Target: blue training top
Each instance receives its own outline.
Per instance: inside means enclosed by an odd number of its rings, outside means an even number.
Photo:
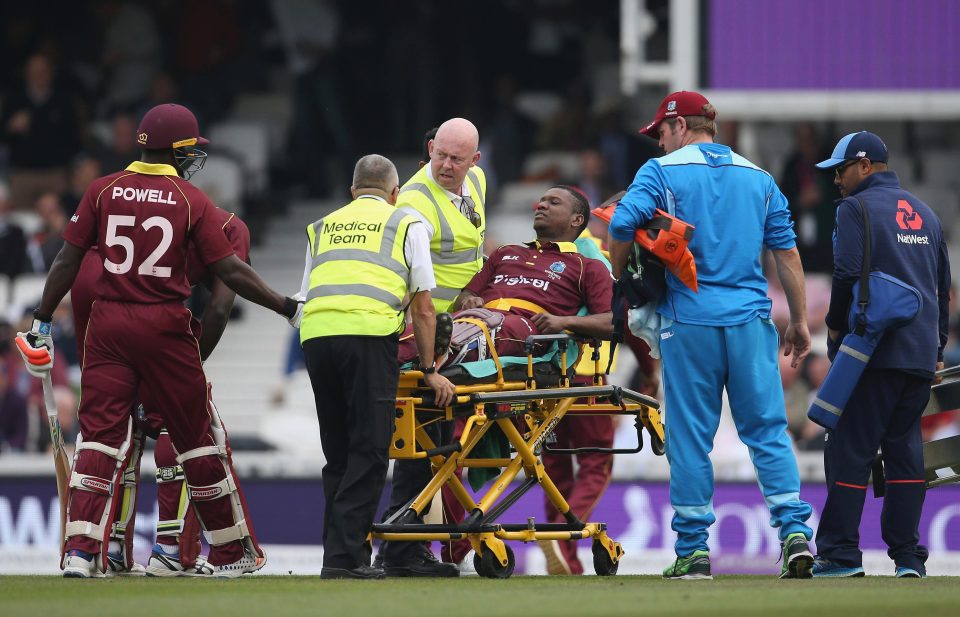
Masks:
[[[759,317],[769,318],[772,302],[767,296],[767,283],[762,271],[761,256],[763,247],[778,250],[794,248],[796,239],[786,199],[770,175],[725,145],[710,143],[689,144],[661,158],[652,159],[642,166],[617,208],[609,228],[610,236],[619,241],[632,241],[635,230],[652,218],[657,207],[696,227],[689,246],[697,268],[699,293],[695,293],[671,274],[667,274],[667,291],[658,308],[660,314],[678,322],[714,326],[738,325]]]

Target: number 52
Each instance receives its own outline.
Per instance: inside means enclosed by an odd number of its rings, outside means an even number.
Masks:
[[[105,244],[109,247],[118,246],[123,247],[125,254],[124,261],[118,264],[104,257],[104,268],[109,272],[117,274],[123,274],[131,270],[134,256],[134,244],[132,238],[118,233],[118,229],[122,227],[132,227],[136,225],[136,217],[129,215],[108,215]],[[141,275],[166,278],[171,276],[171,267],[159,267],[155,265],[169,248],[172,241],[173,233],[172,225],[169,220],[160,216],[153,216],[141,222],[141,227],[146,230],[156,227],[161,228],[162,236],[160,242],[153,252],[138,266],[137,273]]]

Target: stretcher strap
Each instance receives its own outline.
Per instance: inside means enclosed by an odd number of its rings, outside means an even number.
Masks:
[[[204,531],[204,537],[211,546],[219,546],[227,543],[244,539],[250,535],[245,518],[234,525],[226,528],[210,531]]]
[[[535,313],[547,313],[547,310],[532,302],[520,299],[512,298],[499,298],[488,302],[484,306],[485,308],[507,312],[513,308],[517,308],[529,311]]]

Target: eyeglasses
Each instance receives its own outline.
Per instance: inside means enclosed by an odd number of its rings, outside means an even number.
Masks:
[[[843,175],[844,171],[849,167],[855,164],[859,163],[859,161],[864,159],[855,159],[857,160],[852,160],[845,163],[835,169],[835,175],[838,179]]]
[[[479,229],[482,223],[482,220],[473,200],[470,196],[464,195],[461,202],[461,212],[465,207],[467,212],[463,212],[466,217],[474,227]]]

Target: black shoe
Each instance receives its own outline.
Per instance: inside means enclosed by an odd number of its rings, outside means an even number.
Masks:
[[[407,561],[395,564],[390,563],[385,561],[384,571],[388,577],[438,577],[442,578],[457,577],[461,574],[457,565],[438,561],[431,551],[426,550],[416,554]]]
[[[382,553],[377,553],[373,561],[373,568],[384,569],[384,559]]]
[[[450,313],[443,312],[436,314],[435,348],[434,353],[437,356],[441,355],[447,351],[450,345],[453,331],[453,319]]]
[[[382,579],[386,576],[383,569],[365,565],[351,569],[327,567],[323,567],[319,578],[324,579]]]

